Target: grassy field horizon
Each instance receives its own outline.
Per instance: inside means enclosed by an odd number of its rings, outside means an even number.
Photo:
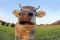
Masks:
[[[35,35],[34,40],[60,40],[60,25],[52,25],[54,26],[50,25],[52,26],[36,26],[36,31]],[[13,27],[8,26],[4,26],[0,24],[0,40],[16,40],[14,39],[15,33],[13,32],[15,32]]]

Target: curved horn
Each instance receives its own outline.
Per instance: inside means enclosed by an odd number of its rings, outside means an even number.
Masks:
[[[34,9],[36,10],[40,8],[40,4],[37,8]]]
[[[21,4],[19,4],[20,9],[21,8]]]
[[[19,4],[20,10],[22,10],[21,4]]]

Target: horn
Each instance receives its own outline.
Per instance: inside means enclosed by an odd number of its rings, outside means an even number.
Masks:
[[[21,8],[21,4],[19,4],[20,9]]]
[[[22,10],[21,4],[19,4],[20,10]]]
[[[40,4],[37,8],[34,9],[37,10],[40,8]]]

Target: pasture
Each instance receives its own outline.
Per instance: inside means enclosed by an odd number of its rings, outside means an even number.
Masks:
[[[34,40],[60,40],[60,25],[55,25],[51,26],[36,26],[36,31]],[[0,24],[0,40],[14,40],[14,37],[15,33],[13,32],[15,32],[13,27],[8,26],[4,26]]]

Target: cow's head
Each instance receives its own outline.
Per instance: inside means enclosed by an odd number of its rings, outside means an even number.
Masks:
[[[43,17],[45,14],[45,12],[43,11],[36,12],[37,9],[39,9],[40,6],[38,6],[38,8],[33,7],[31,6],[21,6],[20,8],[22,9],[18,10],[14,10],[13,13],[17,18],[18,16],[19,22],[20,24],[25,25],[23,24],[34,25],[35,23],[36,16],[37,17]]]

